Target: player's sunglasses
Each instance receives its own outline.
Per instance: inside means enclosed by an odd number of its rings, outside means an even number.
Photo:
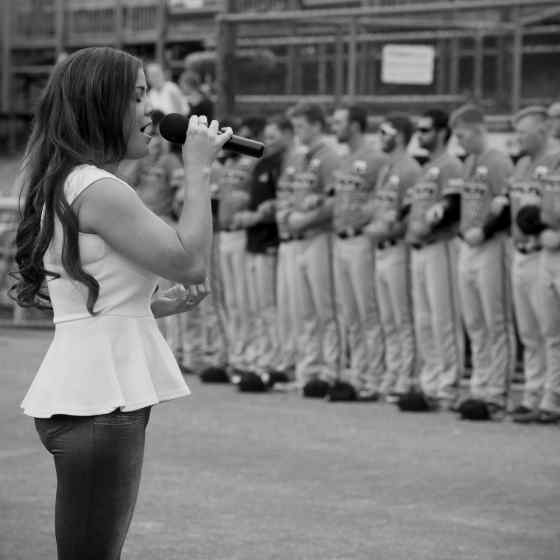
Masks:
[[[379,131],[381,135],[388,136],[394,136],[397,134],[397,130],[390,125],[386,123],[384,123],[379,127]]]
[[[422,134],[431,132],[434,129],[430,127],[417,127],[417,132]]]

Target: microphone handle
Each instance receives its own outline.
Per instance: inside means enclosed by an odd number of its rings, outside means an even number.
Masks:
[[[264,150],[264,143],[236,135],[233,135],[224,145],[224,149],[252,157],[258,158],[262,157]],[[161,135],[165,138],[165,139],[173,143],[184,144],[187,132],[186,129],[180,133],[176,132],[171,134],[167,131]]]
[[[245,155],[257,158],[259,158],[263,155],[264,149],[264,143],[236,135],[233,135],[224,145],[224,149],[233,151]]]

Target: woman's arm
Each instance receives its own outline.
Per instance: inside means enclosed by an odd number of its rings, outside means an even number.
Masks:
[[[184,284],[196,284],[204,281],[209,260],[212,238],[212,224],[210,198],[209,168],[214,158],[223,145],[231,136],[231,131],[218,135],[218,123],[214,120],[209,128],[196,117],[191,117],[183,154],[185,170],[184,204],[176,227],[171,227],[145,207],[133,190],[112,179],[104,179],[96,182],[85,190],[75,201],[74,208],[78,215],[80,231],[98,234],[114,249],[138,265],[172,281]]]
[[[210,292],[207,283],[185,287],[181,285],[176,285],[160,294],[151,302],[151,310],[155,318],[160,318],[186,312],[194,308],[204,299],[208,296]]]

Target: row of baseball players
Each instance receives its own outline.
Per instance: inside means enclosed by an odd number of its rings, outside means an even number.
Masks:
[[[534,106],[521,110],[512,120],[522,154],[514,166],[509,156],[490,145],[483,112],[475,105],[463,105],[450,116],[438,109],[426,111],[415,123],[406,115],[394,113],[384,118],[378,130],[381,150],[373,145],[366,134],[368,113],[356,105],[336,108],[329,122],[339,146],[325,138],[326,116],[318,104],[300,104],[288,111],[289,119],[247,120],[240,133],[258,136],[262,131],[268,153],[260,160],[230,156],[215,171],[217,198],[213,304],[224,335],[221,365],[229,367],[235,381],[250,388],[255,379],[292,379],[306,396],[325,396],[336,382],[351,387],[355,400],[397,400],[417,386],[430,409],[457,409],[460,380],[464,372],[464,328],[470,340],[472,361],[469,399],[487,410],[489,418],[502,417],[508,405],[509,390],[515,361],[515,321],[523,347],[525,385],[521,403],[512,411],[516,421],[555,422],[560,419],[560,230],[560,153],[551,148],[547,108]],[[413,133],[430,157],[422,167],[407,149]],[[450,153],[447,146],[453,133],[467,157],[462,161]]]

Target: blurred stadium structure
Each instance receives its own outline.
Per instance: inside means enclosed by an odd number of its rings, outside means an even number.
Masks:
[[[220,114],[279,109],[305,97],[331,105],[340,100],[355,100],[365,103],[374,115],[397,107],[414,113],[431,104],[450,108],[467,99],[480,101],[493,116],[498,130],[507,121],[502,117],[529,103],[548,103],[559,95],[554,72],[560,64],[560,5],[556,0],[126,0],[6,0],[1,3],[2,38],[0,118],[0,141],[8,140],[13,148],[17,141],[17,131],[29,116],[35,99],[58,55],[91,45],[116,45],[142,57],[166,63],[175,77],[184,68],[185,60],[216,86]],[[421,83],[395,83],[385,77],[384,65],[399,64],[399,58],[388,59],[386,46],[410,46],[403,64],[415,64],[415,56],[427,51],[431,56],[430,78]]]

